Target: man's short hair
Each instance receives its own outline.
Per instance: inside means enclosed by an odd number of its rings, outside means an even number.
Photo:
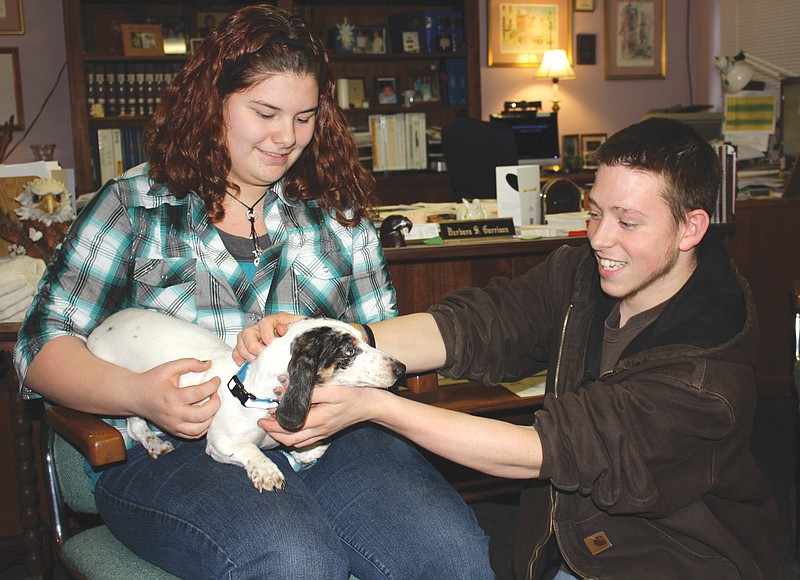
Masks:
[[[627,127],[611,136],[593,155],[599,165],[613,166],[618,165],[650,172],[660,177],[665,185],[662,193],[676,224],[683,220],[688,212],[702,208],[710,217],[714,213],[721,180],[721,163],[712,146],[690,127],[676,120],[664,118],[652,118]]]

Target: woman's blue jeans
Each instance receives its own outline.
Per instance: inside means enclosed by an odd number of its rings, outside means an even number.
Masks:
[[[217,463],[205,454],[205,440],[190,442],[169,438],[176,450],[153,461],[139,444],[129,451],[127,462],[101,475],[96,488],[96,504],[107,526],[132,552],[183,578],[347,579],[349,571],[362,580],[375,578],[473,580],[493,577],[488,556],[488,540],[469,508],[434,467],[416,449],[400,437],[373,426],[360,426],[336,437],[323,457],[313,466],[296,474],[279,451],[266,452],[287,477],[283,490],[258,493],[241,467]]]

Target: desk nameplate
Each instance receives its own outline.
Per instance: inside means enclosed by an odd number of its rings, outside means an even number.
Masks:
[[[440,237],[444,240],[460,240],[505,237],[511,237],[515,235],[515,227],[511,218],[498,218],[494,219],[470,220],[448,221],[440,222]]]

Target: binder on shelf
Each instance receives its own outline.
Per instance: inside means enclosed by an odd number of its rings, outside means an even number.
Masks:
[[[393,115],[385,115],[386,121],[387,148],[386,149],[386,170],[392,171],[407,170],[406,151],[405,122],[403,113]]]
[[[387,161],[386,161],[388,141],[385,115],[369,115],[369,125],[372,142],[372,171],[385,171],[387,168]]]
[[[407,169],[427,169],[427,149],[426,118],[424,113],[419,112],[415,113],[405,113],[406,158],[407,162]]]
[[[716,205],[714,215],[710,216],[712,223],[733,223],[734,219],[736,197],[738,188],[737,171],[737,150],[731,143],[717,143],[712,145],[717,153],[720,160],[722,172],[720,187]]]
[[[123,164],[121,134],[121,130],[117,128],[102,128],[97,130],[99,166],[101,186],[109,180],[119,175],[123,172]]]

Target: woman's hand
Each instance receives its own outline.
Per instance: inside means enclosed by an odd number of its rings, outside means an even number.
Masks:
[[[217,392],[221,381],[217,376],[202,383],[181,388],[178,386],[181,375],[188,373],[201,373],[207,371],[211,365],[210,361],[200,361],[196,359],[185,358],[165,363],[143,373],[133,373],[129,388],[134,398],[133,404],[136,409],[136,414],[149,420],[172,435],[188,439],[197,439],[206,434],[213,417],[220,407],[220,401]]]
[[[314,389],[312,396],[312,403],[308,417],[302,429],[296,432],[287,431],[280,426],[273,415],[259,420],[258,424],[272,437],[281,444],[297,447],[301,447],[315,443],[355,424],[375,418],[376,405],[386,404],[386,397],[396,397],[393,393],[381,389],[365,387],[321,386]]]
[[[257,356],[275,337],[282,336],[286,333],[288,325],[306,317],[281,311],[264,317],[256,324],[242,330],[237,337],[237,344],[233,352],[233,359],[239,366],[246,361],[254,361]]]

